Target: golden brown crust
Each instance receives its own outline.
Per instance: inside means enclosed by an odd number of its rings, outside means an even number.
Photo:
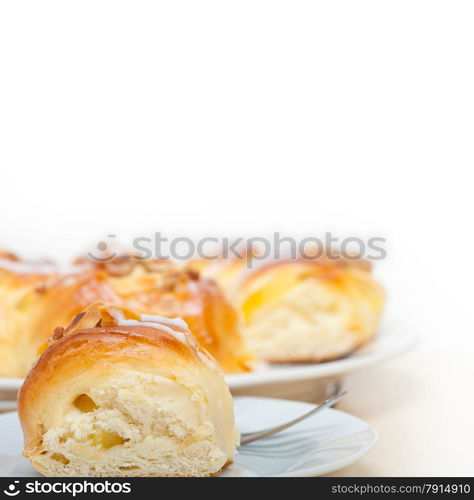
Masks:
[[[39,378],[46,380],[53,378],[59,369],[70,362],[81,365],[86,369],[88,365],[94,362],[93,358],[88,357],[87,353],[93,353],[96,357],[99,353],[103,356],[119,356],[123,361],[127,361],[128,349],[132,348],[131,357],[134,361],[140,357],[149,358],[149,351],[137,349],[137,344],[143,344],[163,349],[168,349],[190,361],[195,359],[191,348],[181,343],[168,333],[152,327],[138,326],[130,327],[120,326],[103,328],[94,328],[78,331],[65,336],[50,345],[46,351],[37,359],[24,382],[18,396],[19,409],[23,407],[28,393]]]
[[[25,439],[25,455],[36,469],[47,475],[88,475],[153,476],[196,475],[196,470],[215,470],[216,459],[219,466],[234,454],[237,439],[233,422],[231,397],[222,374],[215,362],[197,342],[183,321],[154,315],[140,315],[123,307],[95,304],[79,315],[68,325],[55,333],[49,346],[33,366],[18,395],[18,412]],[[189,465],[179,465],[181,452],[184,460],[191,460]],[[207,446],[216,452],[211,458],[206,453]],[[121,465],[136,464],[131,471]],[[196,449],[202,450],[201,455],[192,457]],[[168,474],[167,470],[178,470],[180,474]]]
[[[56,327],[67,324],[74,316],[90,305],[99,300],[109,304],[119,304],[120,300],[101,273],[89,272],[62,276],[49,283],[41,292],[42,297],[38,300],[36,311],[31,311],[34,323],[34,334],[42,340],[50,336]]]
[[[235,311],[215,284],[202,280],[194,270],[182,271],[168,261],[136,261],[127,255],[106,263],[101,263],[83,259],[77,272],[65,275],[34,273],[20,273],[0,267],[0,311],[4,320],[0,326],[0,376],[25,376],[41,347],[57,328],[68,324],[75,315],[95,302],[100,301],[108,304],[125,305],[139,312],[173,317],[182,316],[189,324],[196,337],[217,359],[225,371],[231,373],[249,370],[252,358],[245,349],[238,327],[238,319]],[[14,256],[8,256],[9,261],[18,263],[19,259]]]
[[[119,299],[99,274],[91,271],[61,275],[48,267],[44,272],[36,265],[14,259],[15,267],[0,264],[0,312],[3,320],[0,325],[0,376],[25,376],[36,356],[38,348],[51,334],[56,326],[68,323],[72,317],[84,308],[97,300],[103,300],[114,304]]]
[[[330,259],[327,257],[322,257],[315,259],[286,259],[270,262],[247,274],[241,284],[244,287],[246,283],[259,278],[262,275],[274,269],[287,266],[298,265],[309,270],[313,271],[315,275],[322,279],[334,279],[339,277],[346,271],[352,269],[358,269],[370,273],[372,268],[371,263],[363,259],[357,259],[351,260],[340,257]]]
[[[245,287],[247,283],[257,279],[271,269],[292,264],[300,264],[314,270],[322,277],[330,278],[340,275],[344,269],[357,269],[369,273],[372,268],[371,263],[364,259],[355,257],[351,258],[345,257],[333,250],[330,255],[327,251],[319,251],[316,247],[307,251],[305,255],[294,259],[288,258],[283,258],[276,260],[259,260],[257,251],[243,253],[241,258],[236,257],[227,259],[221,258],[216,260],[202,259],[195,259],[190,261],[187,266],[188,269],[194,269],[201,273],[204,277],[215,280],[224,291],[234,305],[236,296],[241,288]]]
[[[253,358],[246,349],[239,330],[239,319],[236,311],[226,298],[216,283],[210,280],[202,279],[195,269],[181,269],[171,262],[162,260],[140,261],[128,255],[123,255],[105,263],[89,261],[88,265],[101,270],[107,276],[107,280],[124,306],[141,313],[157,314],[169,317],[181,317],[186,322],[197,339],[216,359],[223,370],[228,373],[236,373],[250,370]]]
[[[129,275],[137,268],[142,268],[149,272],[165,272],[177,269],[176,265],[171,261],[163,259],[141,259],[130,254],[123,254],[102,260],[94,260],[86,256],[79,257],[74,260],[75,265],[102,271],[108,275],[117,277]]]

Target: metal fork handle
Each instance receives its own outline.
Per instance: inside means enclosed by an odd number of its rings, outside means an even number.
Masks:
[[[280,432],[304,420],[309,417],[318,413],[338,402],[342,397],[346,395],[348,391],[343,391],[343,392],[335,395],[329,398],[317,406],[306,413],[284,424],[263,430],[254,432],[241,434],[241,438],[240,445],[244,445],[270,436]]]

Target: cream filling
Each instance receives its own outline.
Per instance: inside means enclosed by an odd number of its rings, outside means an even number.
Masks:
[[[351,329],[353,310],[349,303],[337,294],[331,292],[320,285],[308,280],[293,288],[277,302],[264,305],[256,312],[252,320],[243,330],[250,348],[260,357],[271,361],[324,359],[347,354],[357,346],[358,340],[358,332]]]
[[[86,473],[91,466],[98,471],[113,467],[119,472],[119,467],[136,467],[143,470],[151,464],[156,464],[155,468],[159,473],[179,472],[179,465],[166,462],[175,460],[182,455],[192,462],[198,448],[202,467],[212,473],[219,470],[232,456],[235,451],[235,435],[218,435],[224,427],[212,421],[205,394],[198,388],[186,387],[172,380],[154,375],[128,373],[108,380],[107,385],[90,388],[85,394],[93,404],[74,406],[75,396],[71,396],[72,401],[54,420],[54,424],[44,433],[41,451],[32,459],[45,466],[53,464],[67,473],[68,469]],[[232,414],[221,417],[232,419]]]

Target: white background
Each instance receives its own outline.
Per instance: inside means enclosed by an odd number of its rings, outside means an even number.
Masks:
[[[329,229],[336,235],[386,236],[389,256],[376,270],[388,289],[391,311],[424,337],[422,349],[456,353],[473,348],[472,303],[472,183],[474,116],[474,5],[467,1],[239,1],[112,2],[96,1],[1,2],[0,7],[0,85],[1,245],[13,250],[62,258],[79,252],[111,232],[128,241],[131,236],[160,230],[181,234],[255,234],[272,232],[318,235]]]
[[[25,254],[48,255],[65,260],[113,232],[127,244],[132,236],[159,231],[186,234],[256,235],[276,230],[287,234],[318,235],[329,229],[335,236],[386,236],[389,257],[376,268],[389,293],[388,315],[423,336],[419,350],[401,360],[354,376],[346,381],[351,394],[342,407],[368,421],[380,431],[380,444],[369,457],[337,475],[472,474],[472,410],[473,292],[472,171],[474,156],[474,4],[469,1],[261,1],[56,1],[1,1],[0,12],[0,245]]]

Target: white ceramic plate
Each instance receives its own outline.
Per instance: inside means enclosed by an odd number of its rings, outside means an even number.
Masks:
[[[339,360],[322,363],[314,363],[283,365],[277,365],[261,368],[251,373],[228,375],[226,378],[231,390],[239,390],[267,384],[278,384],[285,382],[335,377],[376,364],[397,356],[410,349],[416,344],[417,336],[409,329],[390,323],[382,326],[376,338],[365,346],[347,357]],[[20,378],[10,378],[0,377],[0,393],[16,392],[24,381]]]
[[[416,345],[417,337],[412,331],[394,323],[383,324],[375,339],[345,358],[333,361],[321,363],[289,364],[282,364],[265,367],[250,373],[231,375],[226,377],[229,387],[233,390],[250,388],[261,385],[278,384],[285,382],[336,377],[380,363],[404,353]]]
[[[349,465],[359,460],[375,445],[377,438],[375,430],[362,421],[348,414],[332,409],[328,409],[300,423],[278,435],[241,447],[233,464],[220,474],[225,477],[272,476],[316,476],[328,473]],[[288,421],[306,412],[314,406],[308,403],[265,398],[238,397],[234,399],[237,426],[244,432],[251,432]],[[21,455],[23,438],[16,412],[0,415],[0,475],[13,477],[40,476]]]

